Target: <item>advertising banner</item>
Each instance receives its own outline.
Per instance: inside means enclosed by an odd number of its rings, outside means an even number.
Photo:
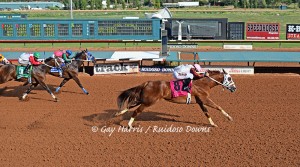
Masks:
[[[287,25],[286,30],[286,39],[289,40],[300,40],[300,24],[287,24],[286,27]]]
[[[247,23],[246,26],[246,39],[257,40],[279,40],[279,36],[280,28],[279,23]]]
[[[201,65],[202,68],[200,72],[203,73],[207,70],[216,70],[221,71],[224,69],[227,73],[232,74],[254,74],[254,67],[252,66],[211,66]],[[170,67],[158,66],[154,67],[150,66],[144,66],[140,68],[140,72],[157,73],[173,73],[174,69],[174,67]]]
[[[129,73],[135,73],[139,72],[139,67],[138,63],[111,63],[107,64],[96,64],[94,67],[94,74],[112,74]]]

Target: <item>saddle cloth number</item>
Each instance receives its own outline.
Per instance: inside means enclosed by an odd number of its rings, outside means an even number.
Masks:
[[[170,83],[172,95],[172,97],[185,96],[187,96],[188,93],[191,92],[191,85],[192,85],[189,79],[185,80],[183,80],[171,81]],[[188,85],[188,90],[186,90],[186,85]]]

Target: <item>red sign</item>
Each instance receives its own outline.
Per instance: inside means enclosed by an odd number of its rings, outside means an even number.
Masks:
[[[246,26],[247,27],[246,32],[246,39],[259,40],[279,40],[279,36],[280,28],[279,23],[247,23]]]

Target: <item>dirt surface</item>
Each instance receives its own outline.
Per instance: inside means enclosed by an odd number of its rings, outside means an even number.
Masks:
[[[237,92],[222,91],[221,87],[215,87],[211,93],[212,100],[219,105],[233,117],[234,121],[230,122],[220,113],[213,109],[209,110],[213,120],[220,127],[211,129],[208,125],[208,120],[197,105],[182,105],[161,101],[147,109],[135,120],[134,125],[140,130],[136,132],[122,132],[121,125],[126,125],[132,112],[127,113],[124,117],[119,117],[114,119],[110,118],[117,110],[116,99],[120,91],[140,84],[145,81],[152,80],[167,80],[171,79],[171,74],[143,74],[91,76],[81,74],[79,78],[84,86],[91,94],[86,96],[73,80],[62,88],[62,93],[57,95],[59,102],[54,102],[49,94],[40,87],[32,91],[29,102],[22,102],[18,100],[27,87],[21,87],[21,83],[13,81],[1,85],[0,104],[0,142],[0,166],[213,166],[300,166],[300,146],[299,142],[300,134],[299,126],[300,112],[300,91],[299,87],[300,79],[299,75],[293,74],[272,74],[234,75],[232,79],[236,82]],[[47,81],[53,91],[62,79],[48,76]],[[157,132],[154,128],[170,128],[182,128],[182,132]],[[116,128],[113,133],[104,133],[110,128]],[[195,132],[186,131],[191,127],[201,132]],[[93,126],[98,128],[97,132],[92,131]]]

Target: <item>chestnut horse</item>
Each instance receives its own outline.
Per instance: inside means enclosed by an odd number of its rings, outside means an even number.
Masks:
[[[49,73],[51,68],[56,65],[54,58],[53,60],[45,61],[45,64],[40,65],[36,66],[33,66],[31,73],[32,83],[25,93],[24,93],[20,99],[23,100],[28,100],[28,96],[27,96],[31,91],[34,88],[40,84],[52,97],[55,101],[59,101],[51,91],[45,82],[46,78],[46,73]],[[12,80],[23,82],[26,82],[22,85],[24,86],[28,84],[28,80],[27,78],[23,78],[17,79],[17,65],[13,64],[5,64],[7,65],[2,65],[0,68],[0,84],[5,83]]]
[[[173,98],[171,94],[170,82],[164,81],[148,81],[140,85],[123,91],[118,97],[117,100],[118,107],[120,111],[115,114],[115,116],[121,115],[128,111],[129,109],[134,107],[139,106],[133,113],[130,120],[128,124],[129,128],[132,128],[132,124],[137,115],[141,113],[145,108],[150,106],[159,100],[162,99],[175,103],[186,103],[186,97],[179,97]],[[232,92],[236,91],[236,87],[233,81],[231,76],[223,70],[223,72],[217,71],[208,71],[210,77],[201,78],[203,79],[193,80],[193,83],[191,96],[195,96],[195,100],[192,99],[191,103],[197,103],[205,114],[208,119],[210,124],[215,127],[217,126],[212,120],[208,112],[207,106],[218,110],[222,112],[229,120],[233,120],[223,109],[212,101],[209,97],[209,93],[212,88],[218,85],[221,85],[226,88]]]
[[[87,49],[77,53],[76,54],[74,58],[76,59],[71,62],[72,63],[65,65],[67,66],[62,67],[63,72],[62,73],[62,78],[64,78],[62,82],[60,84],[56,89],[57,94],[63,86],[65,84],[72,78],[83,91],[84,93],[88,95],[89,93],[82,85],[78,77],[79,67],[81,67],[84,63],[84,61],[93,61],[91,62],[95,63],[95,58],[89,53]],[[60,77],[58,73],[57,72],[53,73],[50,72],[49,74],[57,77]]]

